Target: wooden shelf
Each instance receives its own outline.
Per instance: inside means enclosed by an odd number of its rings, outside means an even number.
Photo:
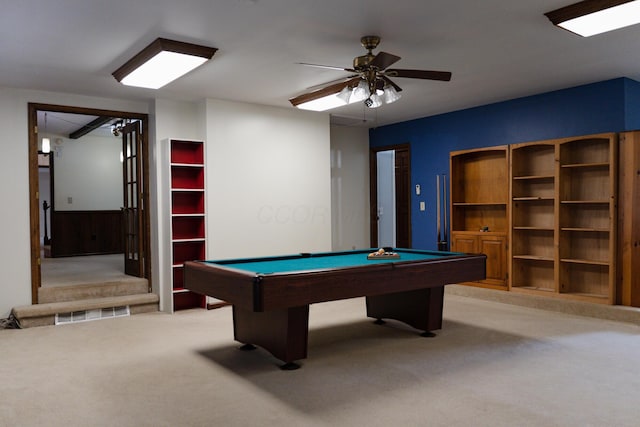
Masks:
[[[563,204],[601,204],[608,205],[610,204],[610,200],[561,200],[560,203]]]
[[[514,201],[552,201],[556,200],[552,197],[540,197],[531,196],[527,197],[515,197],[511,199]]]
[[[555,229],[551,227],[543,227],[525,226],[515,226],[511,229],[516,230],[522,230],[541,231],[549,231],[553,232]]]
[[[567,164],[563,164],[562,163],[561,168],[609,168],[610,165],[607,161],[607,163],[585,163]]]
[[[531,286],[516,286],[517,289],[520,290],[530,291],[541,292],[549,293],[554,292],[554,289],[547,288],[543,287]]]
[[[608,266],[610,262],[606,261],[587,260],[583,259],[561,259],[560,262],[579,264],[584,264],[595,265]]]
[[[590,232],[598,233],[609,233],[610,231],[609,229],[599,228],[578,228],[564,227],[559,230],[564,231],[579,232],[592,233]]]
[[[521,180],[545,180],[552,181],[556,178],[555,177],[554,175],[531,175],[527,176],[515,176],[511,178],[516,181]]]
[[[459,207],[458,206],[464,207],[468,206],[471,207],[475,207],[480,206],[478,207],[485,206],[505,206],[508,204],[506,203],[487,202],[481,203],[483,202],[469,203],[455,202],[454,201],[453,206]]]
[[[522,259],[538,261],[552,262],[555,260],[554,259],[550,257],[531,255],[513,255],[514,260],[515,259]]]

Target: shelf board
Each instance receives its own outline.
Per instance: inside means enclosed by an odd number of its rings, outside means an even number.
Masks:
[[[198,237],[196,238],[175,239],[172,239],[172,243],[181,243],[200,242],[205,242],[205,238],[203,237]]]
[[[529,285],[524,285],[520,286],[516,285],[512,285],[512,289],[534,291],[550,292],[549,293],[555,292],[555,290],[551,288],[545,287],[541,287]]]
[[[586,163],[564,164],[560,166],[563,168],[608,168],[610,163],[606,162],[595,162],[593,163]]]
[[[184,288],[174,288],[173,290],[172,288],[172,293],[176,294],[177,293],[183,293],[192,292],[188,289]]]
[[[530,260],[537,261],[552,262],[555,260],[551,257],[534,255],[513,255],[512,258],[515,259]]]
[[[555,228],[549,227],[545,227],[525,226],[515,226],[514,225],[513,230],[522,230],[541,231],[549,231],[553,232]]]
[[[603,204],[608,205],[610,202],[610,200],[561,200],[560,203],[563,204]]]
[[[174,192],[204,192],[204,189],[202,188],[171,188],[171,191]]]
[[[588,228],[568,227],[562,227],[561,230],[562,231],[584,232],[594,232],[607,233],[611,231],[609,229],[599,228]]]
[[[508,232],[504,231],[498,231],[492,230],[488,231],[472,230],[452,230],[451,233],[452,235],[455,234],[480,235],[497,236],[506,236]]]
[[[462,203],[458,202],[454,202],[453,205],[455,207],[474,207],[476,206],[480,207],[485,206],[503,206],[506,208],[507,203],[495,202],[479,202],[467,203],[469,202]]]
[[[607,261],[588,260],[584,259],[578,259],[564,258],[560,260],[561,262],[577,264],[592,265],[609,266],[609,262]]]
[[[511,200],[516,201],[553,201],[556,199],[553,197],[544,197],[534,196],[530,196],[528,197],[515,197]]]
[[[204,168],[204,164],[198,163],[171,163],[170,166],[172,167],[191,168]]]
[[[513,176],[513,180],[554,180],[555,176],[551,174],[552,175],[539,175],[519,176]]]
[[[561,291],[559,295],[564,295],[580,297],[592,299],[605,300],[609,299],[607,295],[591,293],[583,292],[565,292]],[[606,301],[601,301],[604,302]]]
[[[182,214],[171,214],[171,216],[175,218],[178,217],[187,218],[191,217],[196,218],[201,218],[205,217],[205,214],[203,213],[186,213]]]

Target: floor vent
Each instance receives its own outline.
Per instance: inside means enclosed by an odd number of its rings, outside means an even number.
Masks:
[[[121,306],[115,307],[98,309],[77,311],[66,313],[59,313],[55,315],[55,325],[67,324],[97,320],[105,319],[109,318],[129,316],[130,314],[130,310],[129,306]]]

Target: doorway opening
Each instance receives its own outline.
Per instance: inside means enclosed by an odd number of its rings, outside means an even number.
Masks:
[[[410,148],[409,143],[391,146],[374,148],[370,150],[370,189],[371,247],[390,247],[411,248],[411,201],[410,182],[411,178],[410,155]]]
[[[46,250],[53,256],[64,257],[71,262],[76,254],[83,260],[92,253],[103,254],[119,252],[122,264],[127,265],[127,260],[134,260],[135,267],[126,269],[124,273],[147,279],[149,292],[151,288],[150,244],[148,188],[149,184],[148,143],[148,114],[44,104],[29,103],[29,152],[32,304],[39,303],[39,290],[42,285],[42,263]],[[72,154],[79,158],[75,165],[81,165],[83,157],[89,164],[91,159],[100,164],[110,161],[110,172],[97,169],[96,163],[80,172],[80,178],[62,175],[63,153],[68,161]],[[70,186],[75,181],[94,181],[109,186],[91,190],[91,185],[85,185],[80,196],[76,198],[71,194],[56,194],[55,187],[56,174]],[[112,159],[112,153],[94,152],[88,157],[84,150],[97,140],[100,132],[112,132],[110,143],[101,146],[109,145],[108,150],[119,152],[120,159]],[[51,146],[49,154],[41,153],[41,137],[50,136]],[[48,157],[47,173],[43,174],[39,165],[41,157]],[[49,195],[44,189],[40,180],[50,178]],[[108,209],[93,209],[93,204],[110,203]],[[56,128],[54,115],[68,126]],[[94,137],[81,143],[83,136],[93,132]],[[86,223],[99,224],[93,228],[81,225]],[[126,130],[127,123],[133,124]]]

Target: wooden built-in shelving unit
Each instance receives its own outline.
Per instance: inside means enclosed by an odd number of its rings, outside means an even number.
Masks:
[[[483,253],[487,255],[486,278],[484,281],[468,283],[477,286],[502,289],[507,289],[507,241],[509,205],[508,188],[505,184],[508,180],[508,145],[479,149],[458,151],[450,153],[451,195],[451,250],[470,253]]]
[[[609,133],[452,152],[450,157],[451,189],[451,234],[452,250],[463,252],[482,252],[487,254],[487,280],[472,285],[497,288],[518,292],[609,304],[616,304],[618,238],[617,228],[618,134]],[[634,188],[630,166],[625,175],[629,192]],[[623,287],[630,296],[633,284]],[[620,262],[629,271],[628,262]],[[634,132],[628,138],[637,138]]]
[[[543,142],[511,145],[510,188],[511,199],[510,270],[510,289],[526,289],[549,292],[556,292],[555,273],[556,258],[554,250],[556,243],[555,223],[556,211],[556,144]]]
[[[555,296],[611,304],[615,303],[616,266],[616,170],[617,136],[614,133],[511,145],[510,188],[511,210],[509,288],[513,291]]]
[[[616,219],[617,137],[614,133],[559,141],[560,160],[559,177],[560,181],[559,196],[560,207],[559,222],[559,292],[599,302],[615,303],[616,253]]]

